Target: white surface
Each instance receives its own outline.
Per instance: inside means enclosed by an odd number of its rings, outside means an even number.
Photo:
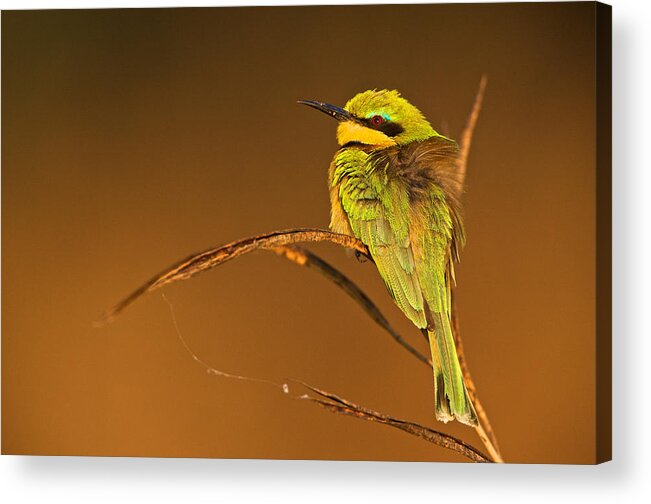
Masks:
[[[335,502],[496,502],[505,503],[594,502],[598,503],[651,502],[651,447],[649,431],[650,406],[651,333],[648,322],[651,317],[650,274],[651,166],[648,153],[651,142],[650,77],[651,31],[648,0],[616,0],[614,4],[614,176],[613,192],[614,284],[614,462],[597,467],[551,466],[503,466],[435,464],[251,461],[45,457],[0,457],[0,498],[4,503],[27,502],[109,503],[142,500],[149,502]],[[180,1],[99,2],[65,1],[0,1],[1,8],[61,8],[182,5]],[[302,2],[267,2],[223,2],[252,5],[297,4]],[[219,5],[215,2],[195,1],[188,5]]]

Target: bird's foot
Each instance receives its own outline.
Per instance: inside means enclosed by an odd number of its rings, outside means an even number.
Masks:
[[[363,263],[368,262],[368,258],[365,255],[358,251],[355,251],[355,258],[361,263]]]

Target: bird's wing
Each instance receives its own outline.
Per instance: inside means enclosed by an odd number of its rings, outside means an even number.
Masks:
[[[452,256],[453,250],[457,250],[457,242],[463,234],[463,230],[460,219],[454,210],[446,201],[445,194],[441,188],[434,186],[430,190],[429,197],[418,204],[414,209],[412,215],[410,232],[417,274],[421,285],[423,294],[431,313],[435,314],[442,313],[450,316],[450,288],[454,277]]]
[[[383,170],[368,170],[368,165],[362,164],[370,161],[365,153],[359,151],[349,156],[359,156],[363,159],[339,159],[334,183],[339,185],[339,196],[343,209],[347,216],[354,235],[366,244],[389,291],[399,307],[415,325],[422,329],[427,326],[424,308],[424,301],[411,247],[409,230],[410,206],[408,189],[402,181],[388,178]]]
[[[410,181],[412,200],[410,218],[410,235],[417,273],[428,306],[431,313],[449,313],[450,286],[454,279],[453,261],[459,259],[459,252],[465,241],[465,235],[460,214],[460,186],[457,166],[458,146],[454,141],[438,136],[423,142],[416,142],[401,150],[399,158],[393,165],[399,166],[401,176]]]

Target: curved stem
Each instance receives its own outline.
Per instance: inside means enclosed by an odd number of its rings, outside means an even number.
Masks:
[[[298,400],[307,400],[333,413],[337,413],[355,417],[364,420],[388,425],[438,446],[455,452],[474,462],[493,462],[487,456],[469,444],[452,436],[418,424],[386,415],[355,404],[334,394],[312,386],[304,382],[296,380],[291,380],[309,389],[316,397],[305,394],[298,396],[291,394],[289,385],[285,383],[279,383],[266,379],[224,372],[213,367],[198,356],[192,349],[181,333],[172,304],[163,293],[162,297],[168,305],[177,336],[184,348],[196,363],[204,367],[206,371],[212,375],[233,380],[265,384],[281,390],[285,395]]]
[[[494,433],[487,414],[477,395],[476,387],[469,370],[465,357],[462,341],[460,336],[459,321],[457,309],[455,293],[453,288],[452,293],[452,329],[460,365],[468,393],[477,413],[478,420],[478,424],[475,428],[478,435],[494,461],[500,463],[504,462],[499,449],[497,439]]]
[[[394,418],[358,405],[328,392],[316,388],[304,383],[300,383],[320,397],[314,398],[308,395],[300,396],[299,399],[309,400],[332,412],[351,416],[368,421],[380,423],[399,429],[436,445],[456,452],[475,462],[493,462],[488,457],[472,446],[454,437],[409,421]]]
[[[111,321],[133,303],[144,295],[154,291],[167,284],[180,280],[189,279],[197,274],[220,265],[230,260],[257,250],[269,250],[280,246],[304,242],[319,242],[328,241],[356,251],[371,260],[368,250],[365,245],[354,237],[314,228],[299,228],[282,231],[277,231],[238,240],[222,246],[214,247],[202,252],[191,255],[159,273],[143,284],[105,313],[103,317],[94,324],[99,327]]]
[[[467,163],[473,136],[474,130],[476,126],[483,102],[483,99],[487,83],[487,75],[482,75],[476,97],[465,127],[460,137],[459,146],[460,144],[460,150],[457,162],[458,169],[457,171],[458,175],[457,179],[461,189],[464,184],[467,171]]]
[[[503,462],[497,440],[487,415],[477,396],[476,388],[469,371],[466,361],[460,334],[457,310],[453,287],[452,292],[452,323],[457,352],[465,383],[476,410],[479,422],[476,431],[492,457],[497,462]],[[477,93],[465,127],[460,137],[460,151],[457,163],[459,189],[463,189],[467,172],[467,163],[474,132],[482,106],[487,82],[487,75],[482,75]]]
[[[373,302],[358,286],[342,273],[317,255],[301,247],[295,246],[282,246],[275,249],[276,253],[291,261],[298,265],[312,268],[318,271],[349,295],[352,299],[356,301],[377,324],[390,334],[393,339],[407,350],[415,357],[426,365],[431,366],[431,360],[416,349],[410,344],[395,330]]]

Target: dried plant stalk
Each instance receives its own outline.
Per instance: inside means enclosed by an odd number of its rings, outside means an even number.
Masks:
[[[278,254],[299,265],[315,269],[325,276],[343,290],[358,303],[377,324],[388,332],[396,342],[402,346],[420,361],[427,365],[432,366],[431,360],[416,349],[405,340],[390,324],[386,318],[371,300],[358,286],[342,273],[317,255],[301,247],[285,245],[274,249]]]
[[[146,282],[109,310],[103,316],[95,325],[100,326],[111,321],[129,306],[144,295],[152,292],[167,284],[180,280],[188,279],[197,274],[206,271],[238,257],[256,250],[272,250],[280,246],[304,242],[319,242],[328,241],[353,250],[371,260],[368,250],[360,240],[350,236],[319,229],[298,228],[288,230],[271,232],[235,241],[225,245],[214,247],[202,252],[191,255],[166,269]]]
[[[459,145],[460,149],[459,155],[457,159],[457,180],[460,185],[460,189],[463,189],[467,172],[467,163],[474,132],[479,116],[483,102],[483,99],[487,82],[487,75],[482,75],[476,97],[465,127],[460,137]]]
[[[452,327],[463,377],[471,399],[475,407],[479,423],[475,429],[494,461],[502,463],[503,459],[493,430],[486,412],[477,395],[475,384],[470,374],[466,361],[460,334],[458,316],[453,287],[452,292]],[[479,86],[472,109],[460,138],[460,152],[457,162],[458,183],[460,184],[460,190],[464,188],[467,171],[467,163],[474,132],[480,114],[487,82],[487,75],[482,75]]]
[[[471,376],[465,357],[462,341],[460,336],[459,321],[454,290],[452,290],[452,329],[460,365],[465,384],[476,411],[478,419],[478,424],[475,428],[478,435],[494,461],[500,463],[504,463],[496,437],[493,431],[487,414],[477,395],[476,386]]]
[[[173,307],[165,294],[161,295],[168,305],[173,324],[180,342],[195,362],[202,366],[211,375],[233,380],[253,382],[269,385],[280,390],[286,395],[295,399],[308,400],[332,412],[353,416],[365,420],[389,425],[436,445],[455,452],[475,462],[493,462],[482,453],[470,445],[454,437],[409,421],[399,419],[359,406],[332,393],[324,391],[300,381],[293,380],[317,394],[316,398],[306,394],[299,396],[291,395],[288,383],[278,383],[272,380],[241,375],[222,371],[213,367],[196,355],[181,333]],[[298,264],[305,265],[307,263],[294,261]]]
[[[493,462],[488,457],[467,443],[454,437],[412,422],[401,420],[360,406],[333,394],[300,382],[304,386],[319,396],[321,398],[315,398],[308,395],[301,396],[298,398],[311,401],[332,412],[342,414],[369,421],[384,424],[401,430],[436,445],[456,452],[474,462]]]

